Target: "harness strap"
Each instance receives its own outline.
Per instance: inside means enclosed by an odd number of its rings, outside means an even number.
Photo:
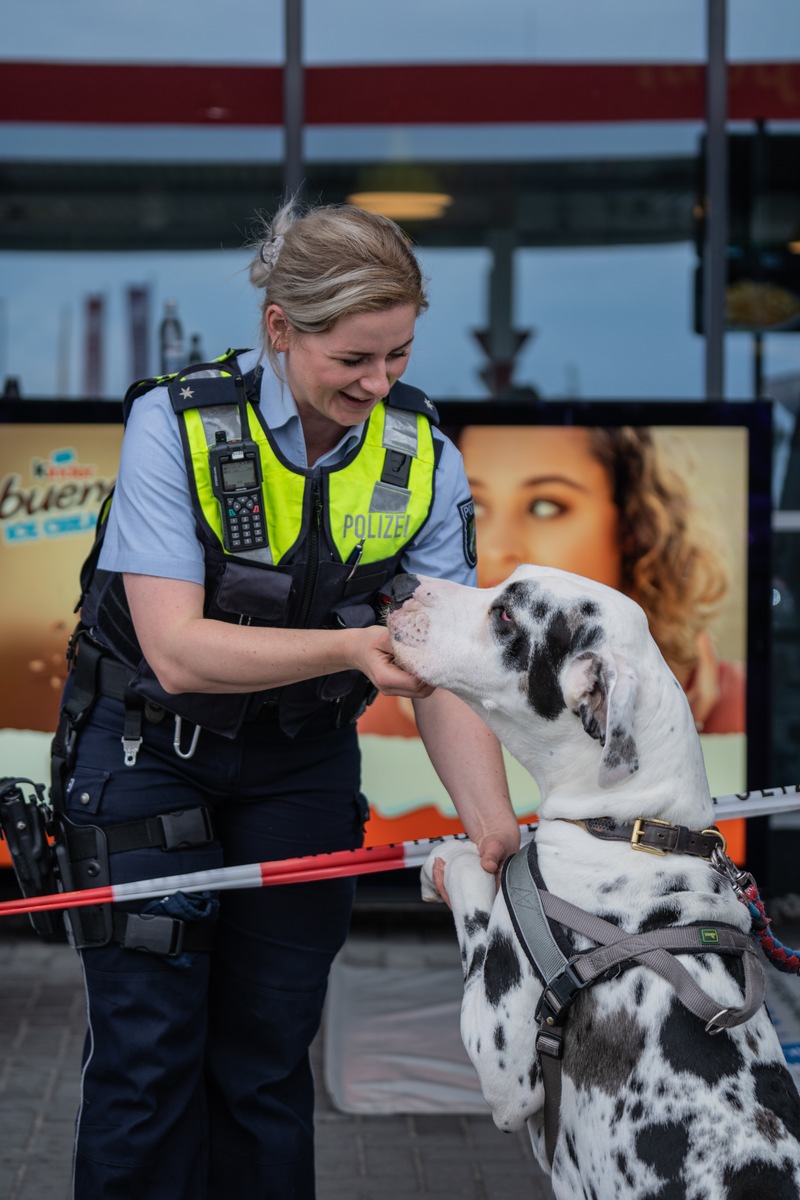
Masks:
[[[547,988],[564,970],[567,958],[558,945],[544,911],[541,894],[532,873],[527,852],[523,851],[507,859],[502,877],[502,886],[515,930],[540,981]]]
[[[543,1117],[545,1150],[549,1164],[552,1166],[559,1130],[562,1083],[562,1062],[564,1046],[563,1026],[540,1027],[535,1040],[535,1049],[538,1056],[544,1091],[544,1110]]]
[[[520,943],[543,987],[542,996],[536,1014],[538,1020],[544,996],[562,999],[548,1014],[536,1035],[535,1048],[539,1062],[544,1090],[544,1111],[543,1115],[545,1150],[548,1161],[552,1166],[558,1135],[561,1097],[561,1062],[563,1055],[563,1025],[558,1015],[566,1012],[576,992],[586,985],[574,973],[565,955],[559,947],[543,908],[542,894],[537,886],[529,856],[534,843],[533,838],[528,849],[517,853],[505,862],[502,875],[502,887],[508,910]]]
[[[717,1032],[745,1022],[761,1007],[766,995],[766,980],[755,943],[750,935],[725,925],[689,926],[653,930],[643,934],[632,935],[609,922],[578,908],[551,893],[541,892],[541,902],[547,916],[601,943],[598,948],[575,955],[567,964],[578,978],[582,987],[589,986],[618,964],[635,960],[657,972],[672,985],[682,1003],[695,1015],[706,1023],[708,1033]],[[672,956],[679,953],[702,953],[709,950],[731,953],[742,958],[745,976],[743,1004],[720,1011],[720,1004],[704,992],[683,965]]]
[[[545,1150],[551,1166],[558,1136],[564,1030],[569,1008],[578,992],[600,980],[610,970],[624,963],[640,962],[666,979],[687,1009],[706,1023],[706,1031],[711,1035],[748,1020],[764,1002],[767,982],[755,947],[748,935],[728,925],[684,926],[633,934],[546,891],[539,881],[534,837],[527,848],[506,861],[502,878],[503,892],[516,934],[543,988],[535,1016],[541,1023],[535,1040],[545,1094],[544,1113]],[[723,1008],[700,988],[686,968],[673,957],[676,953],[703,953],[709,950],[734,954],[744,961],[744,1001],[738,1008]],[[553,920],[600,943],[595,949],[567,955],[560,946],[549,921]]]

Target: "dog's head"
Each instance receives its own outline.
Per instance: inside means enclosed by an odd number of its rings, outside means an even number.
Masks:
[[[427,682],[454,692],[480,712],[512,753],[531,771],[541,786],[549,764],[563,776],[572,763],[585,777],[587,760],[595,763],[595,780],[604,789],[626,781],[639,770],[640,756],[633,716],[644,707],[640,704],[642,674],[654,689],[678,687],[650,635],[645,614],[637,604],[611,588],[553,568],[520,566],[501,587],[480,590],[418,576],[397,577],[388,623],[397,662]]]

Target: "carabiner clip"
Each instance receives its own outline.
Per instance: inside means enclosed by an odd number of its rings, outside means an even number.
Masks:
[[[182,728],[182,718],[176,714],[174,717],[174,730],[173,747],[176,754],[179,758],[186,760],[190,759],[194,756],[199,738],[200,726],[196,724],[189,748],[187,752],[183,752],[180,745]]]
[[[741,902],[746,902],[746,889],[754,885],[755,881],[751,873],[744,870],[740,870],[727,854],[722,851],[719,847],[715,847],[712,853],[710,861],[713,868],[721,874],[726,876],[733,890]]]

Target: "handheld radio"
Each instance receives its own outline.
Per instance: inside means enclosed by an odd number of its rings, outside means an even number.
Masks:
[[[208,450],[213,492],[219,501],[222,523],[224,548],[231,553],[241,553],[268,546],[262,501],[262,473],[258,448],[254,442],[247,440],[228,441],[224,431],[217,430],[214,445]]]

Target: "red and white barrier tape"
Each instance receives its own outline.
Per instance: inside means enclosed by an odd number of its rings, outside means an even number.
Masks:
[[[348,850],[269,862],[249,864],[167,876],[88,889],[17,899],[0,903],[0,916],[71,908],[124,901],[155,899],[180,891],[188,893],[272,886],[380,872],[396,869],[421,867],[433,847],[443,842],[466,839],[465,833],[354,850]],[[800,809],[800,784],[789,787],[714,797],[715,820],[776,814]],[[522,843],[529,842],[536,824],[524,824],[520,826]]]

